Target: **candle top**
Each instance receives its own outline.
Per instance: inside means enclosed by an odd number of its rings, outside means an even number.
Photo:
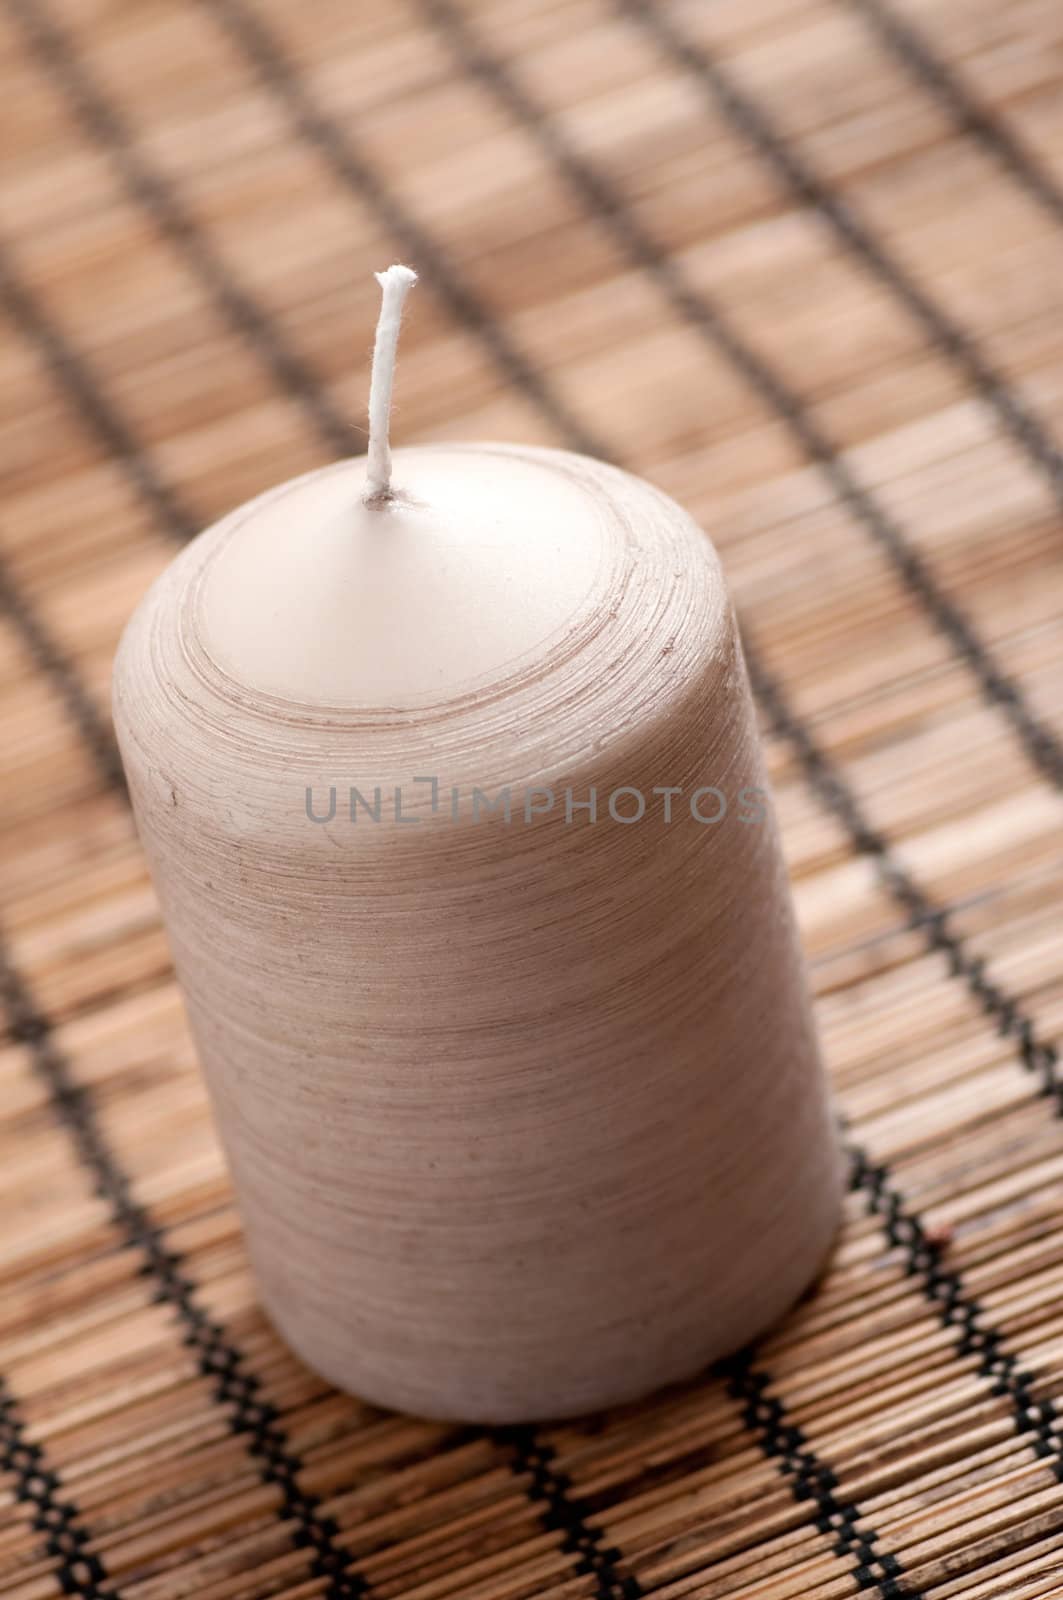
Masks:
[[[579,455],[520,446],[439,444],[401,452],[396,464],[403,488],[383,503],[365,504],[366,459],[338,463],[268,492],[205,531],[160,575],[126,628],[116,678],[116,713],[137,683],[152,685],[141,725],[164,789],[170,773],[198,769],[204,747],[213,751],[200,780],[254,831],[261,796],[275,784],[365,782],[386,787],[429,773],[463,786],[599,783],[607,766],[614,786],[651,764],[667,785],[682,762],[675,734],[726,739],[740,663],[731,608],[712,543],[683,510],[643,480]]]
[[[394,483],[389,427],[397,344],[405,299],[417,276],[410,268],[397,264],[376,275],[382,292],[371,374],[368,455],[311,473],[260,497],[208,532],[199,576],[192,590],[191,631],[209,667],[257,696],[323,709],[407,714],[475,695],[497,695],[522,678],[542,681],[555,661],[626,611],[642,533],[636,521],[654,522],[652,508],[633,521],[626,476],[563,453],[493,445],[438,445],[398,451]],[[644,563],[654,542],[651,537],[640,554]]]
[[[563,647],[568,627],[586,611],[609,576],[603,508],[578,477],[548,460],[498,447],[436,446],[395,452],[402,489],[384,504],[365,504],[366,458],[304,476],[258,499],[218,526],[216,547],[202,574],[195,619],[202,646],[221,671],[258,692],[313,705],[411,709],[496,685]]]

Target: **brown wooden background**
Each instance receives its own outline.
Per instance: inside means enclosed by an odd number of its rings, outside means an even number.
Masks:
[[[1055,0],[363,0],[0,0],[3,179],[0,291],[10,317],[0,351],[3,1017],[0,1063],[0,1591],[7,1597],[379,1600],[910,1596],[1024,1600],[1063,1593],[1063,1025],[1063,8]],[[828,1055],[854,1151],[847,1226],[822,1289],[755,1351],[692,1387],[586,1424],[488,1433],[395,1418],[328,1391],[279,1344],[257,1308],[229,1192],[123,793],[106,711],[110,659],[123,619],[177,544],[246,495],[361,444],[377,268],[399,258],[421,271],[400,367],[399,437],[481,436],[570,443],[625,461],[686,501],[717,539],[746,630]]]

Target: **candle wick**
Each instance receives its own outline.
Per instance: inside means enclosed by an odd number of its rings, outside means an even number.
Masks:
[[[368,467],[363,498],[366,504],[378,504],[391,498],[391,457],[389,431],[397,348],[403,308],[408,291],[417,282],[417,274],[407,266],[396,264],[374,275],[382,289],[382,303],[376,330],[372,362],[368,413],[369,418]]]

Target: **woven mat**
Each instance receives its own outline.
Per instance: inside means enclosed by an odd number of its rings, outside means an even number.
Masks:
[[[911,1596],[1022,1600],[1063,1593],[1063,1065],[1063,839],[1063,8],[1047,0],[413,0],[373,7],[344,0],[2,0],[5,197],[0,281],[11,320],[0,354],[5,498],[0,586],[4,1043],[0,1055],[0,1591],[7,1597],[379,1600]],[[284,1349],[258,1309],[227,1180],[124,795],[106,709],[110,658],[124,617],[177,545],[237,501],[361,444],[377,268],[398,257],[422,271],[400,365],[400,440],[475,436],[573,444],[624,461],[685,501],[717,540],[743,620],[830,1065],[853,1152],[846,1225],[825,1281],[769,1339],[697,1384],[580,1424],[485,1433],[397,1418],[330,1391]]]

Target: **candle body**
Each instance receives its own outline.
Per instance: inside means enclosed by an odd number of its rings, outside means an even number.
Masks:
[[[162,576],[129,624],[115,669],[115,718],[133,800],[230,1163],[263,1303],[298,1352],[329,1379],[383,1405],[446,1418],[504,1421],[570,1414],[625,1400],[692,1373],[760,1332],[798,1296],[822,1262],[839,1216],[840,1168],[783,869],[731,607],[710,542],[671,501],[617,470],[563,453],[483,446],[398,452],[396,477],[408,494],[382,513],[360,505],[364,462],[345,463],[282,487],[205,532]]]

